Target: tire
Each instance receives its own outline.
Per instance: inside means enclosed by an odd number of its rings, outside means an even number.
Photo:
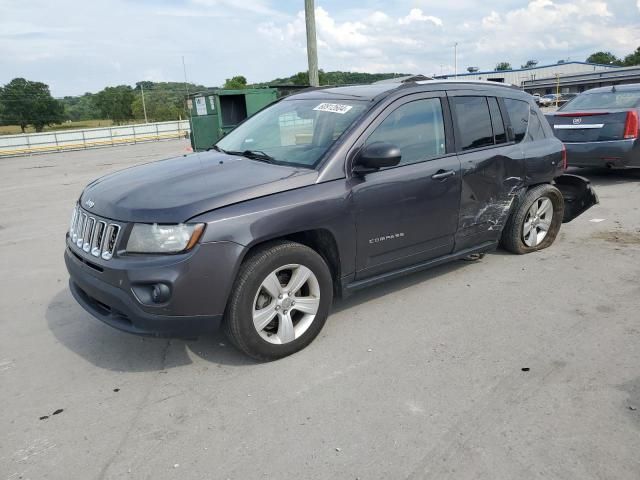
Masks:
[[[241,266],[228,302],[223,327],[230,341],[241,351],[257,360],[264,361],[273,360],[290,355],[304,348],[318,335],[327,319],[333,300],[333,283],[331,273],[323,257],[307,246],[289,241],[276,241],[263,246],[248,254]]]
[[[560,229],[564,212],[564,200],[561,192],[555,186],[544,184],[532,188],[525,194],[517,208],[513,211],[502,232],[501,243],[506,250],[516,254],[526,254],[549,247],[554,241]],[[531,215],[535,211],[539,214],[544,208],[545,212],[538,217]],[[546,204],[545,199],[551,202],[550,207]],[[548,223],[550,213],[552,220]],[[542,234],[546,227],[546,234]]]

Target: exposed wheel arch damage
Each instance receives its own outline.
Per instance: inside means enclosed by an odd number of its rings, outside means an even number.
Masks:
[[[599,203],[598,197],[591,185],[589,180],[581,176],[569,174],[564,174],[554,179],[554,184],[562,193],[564,200],[564,210],[563,223],[569,222],[577,217],[593,206]]]

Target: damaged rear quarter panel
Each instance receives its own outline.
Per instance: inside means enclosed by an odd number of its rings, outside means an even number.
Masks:
[[[456,237],[456,250],[488,241],[497,241],[508,218],[517,196],[526,189],[524,157],[521,146],[512,144],[501,147],[461,154],[462,191],[458,231]]]
[[[561,191],[564,199],[564,210],[563,223],[569,222],[586,211],[594,205],[598,204],[599,200],[588,179],[577,175],[563,174],[554,179],[555,186]]]

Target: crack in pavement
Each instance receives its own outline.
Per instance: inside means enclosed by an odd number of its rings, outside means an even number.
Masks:
[[[107,461],[96,478],[99,480],[104,480],[109,469],[118,457],[133,431],[136,427],[141,413],[147,405],[150,396],[156,385],[155,381],[150,384],[141,401],[136,408],[129,422],[129,427],[124,434],[110,458]],[[156,375],[156,381],[160,376],[160,372],[165,370],[168,352],[171,345],[171,339],[169,339],[161,352],[160,364],[160,368]]]

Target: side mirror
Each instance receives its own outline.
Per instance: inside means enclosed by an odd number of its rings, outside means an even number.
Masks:
[[[401,159],[401,152],[400,148],[392,144],[384,142],[375,142],[363,147],[357,155],[354,162],[354,172],[359,173],[365,173],[375,171],[381,168],[390,167],[398,165]]]

